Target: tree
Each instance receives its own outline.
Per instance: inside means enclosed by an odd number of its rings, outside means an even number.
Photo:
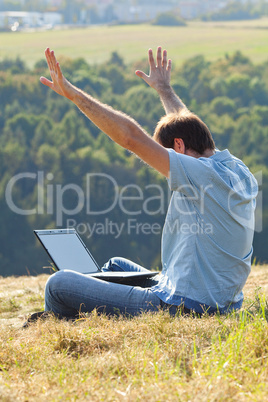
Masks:
[[[235,112],[236,110],[236,106],[235,101],[227,97],[216,97],[218,98],[214,98],[210,105],[210,107],[211,111],[217,115],[222,116],[220,115],[227,114],[232,116]]]
[[[185,26],[187,25],[185,21],[179,17],[170,12],[166,13],[164,13],[158,14],[156,18],[152,21],[152,25],[167,26]]]
[[[252,19],[260,17],[261,13],[257,9],[250,1],[244,4],[240,2],[236,1],[232,1],[227,3],[225,7],[219,11],[214,13],[210,13],[202,17],[203,20],[224,21],[231,20],[243,20]]]
[[[27,266],[31,273],[41,273],[43,265],[47,265],[47,257],[35,246],[32,228],[53,227],[58,224],[55,208],[57,204],[56,189],[75,182],[87,194],[87,174],[93,174],[91,184],[91,206],[93,210],[107,209],[113,202],[116,192],[112,183],[94,174],[100,172],[115,178],[119,191],[129,183],[139,186],[147,198],[154,197],[153,189],[146,191],[147,184],[156,184],[167,190],[166,182],[155,172],[147,167],[127,151],[116,145],[87,120],[71,103],[40,86],[36,70],[48,68],[42,63],[37,63],[32,72],[25,69],[23,74],[14,68],[14,64],[3,60],[4,71],[0,71],[0,203],[1,209],[0,224],[0,258],[2,275],[24,274]],[[176,91],[187,105],[203,119],[210,129],[220,150],[228,147],[231,152],[245,161],[253,171],[263,171],[263,215],[268,217],[268,190],[267,181],[268,149],[268,62],[256,66],[242,54],[237,52],[214,62],[209,62],[201,55],[194,57],[178,68],[174,67],[173,82]],[[98,96],[100,100],[132,116],[152,134],[156,124],[164,112],[157,94],[133,75],[133,66],[127,66],[117,53],[112,53],[108,62],[98,67],[98,73],[82,59],[63,59],[64,68],[78,86]],[[138,254],[144,266],[153,267],[160,262],[159,249],[161,234],[148,236],[138,234],[130,237],[126,230],[118,240],[112,234],[104,235],[83,236],[87,244],[98,257],[100,264],[116,253],[135,259]],[[36,176],[37,172],[44,173],[44,200],[50,191],[52,213],[46,213],[46,202],[43,213],[20,216],[10,209],[5,197],[7,184],[12,177],[24,171]],[[36,208],[38,204],[38,190],[43,185],[32,179],[22,179],[17,182],[12,193],[15,204],[27,210]],[[264,231],[256,236],[255,255],[261,261],[268,260],[268,250],[265,246],[268,229],[268,221],[264,219]],[[106,219],[127,225],[128,216],[116,205],[110,212],[97,218],[104,224]],[[162,225],[165,217],[164,213],[150,216],[143,211],[137,218],[140,223],[156,223]],[[96,224],[96,216],[88,214],[85,208],[73,217],[77,223]],[[63,201],[66,207],[73,208],[77,203],[77,193],[66,190]],[[6,238],[16,239],[16,251],[7,244]],[[130,200],[127,205],[135,211],[140,205]],[[148,208],[157,209],[157,200],[148,202]],[[62,226],[66,225],[69,216],[63,214]]]

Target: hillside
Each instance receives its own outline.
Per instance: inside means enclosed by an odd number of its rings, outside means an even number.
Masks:
[[[12,276],[4,278],[0,276],[0,309],[1,319],[0,317],[1,326],[19,328],[24,321],[27,314],[37,311],[43,310],[44,288],[49,275],[43,274],[44,275],[32,276],[26,276],[16,277]],[[268,296],[268,265],[263,265],[261,266],[253,266],[252,271],[248,279],[245,289],[245,306],[249,305],[259,291],[264,292]]]
[[[254,266],[245,289],[245,303],[242,312],[227,316],[195,318],[187,316],[169,317],[168,313],[147,314],[133,319],[121,317],[115,319],[93,313],[73,323],[51,320],[39,322],[24,330],[20,328],[27,314],[42,308],[44,287],[48,275],[34,277],[0,278],[0,307],[1,315],[0,338],[0,399],[4,401],[58,401],[62,400],[97,401],[190,401],[267,401],[268,387],[267,383],[268,371],[267,359],[268,347],[268,306],[264,299],[264,292],[268,296],[268,266]]]
[[[112,256],[126,257],[150,269],[161,268],[160,248],[161,233],[169,201],[168,185],[164,177],[147,167],[131,154],[113,142],[81,114],[74,105],[53,93],[39,83],[39,77],[48,75],[45,59],[41,59],[31,71],[21,60],[12,61],[5,59],[0,65],[0,194],[1,215],[0,220],[0,274],[4,276],[29,274],[34,275],[44,272],[42,267],[49,264],[47,255],[38,244],[33,233],[33,229],[75,227],[101,267]],[[191,110],[199,115],[211,130],[217,147],[222,150],[228,148],[232,154],[244,161],[258,180],[260,190],[256,210],[256,232],[254,240],[254,259],[262,263],[268,261],[267,239],[268,233],[268,158],[268,66],[267,62],[256,65],[241,52],[236,52],[211,63],[201,55],[191,58],[179,68],[173,67],[172,83],[175,90]],[[126,64],[118,53],[111,53],[108,63],[100,64],[97,70],[83,59],[62,59],[62,69],[72,83],[106,103],[132,116],[151,134],[164,112],[156,92],[146,86],[135,74],[135,66]],[[147,72],[148,63],[141,60],[137,66]]]

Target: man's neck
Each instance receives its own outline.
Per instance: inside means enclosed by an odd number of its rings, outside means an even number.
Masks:
[[[208,149],[202,154],[200,154],[196,152],[191,150],[188,150],[184,153],[187,155],[192,157],[197,158],[203,157],[208,158],[214,155],[215,154],[215,150]]]
[[[207,150],[203,153],[202,157],[208,157],[206,158],[213,156],[215,154],[215,150],[207,149],[209,150]]]

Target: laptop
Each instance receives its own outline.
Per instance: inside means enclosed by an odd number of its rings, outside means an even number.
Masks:
[[[126,272],[122,271],[118,272],[102,272],[96,261],[74,228],[69,229],[60,229],[38,230],[34,230],[34,233],[48,254],[54,265],[56,270],[71,270],[83,274],[107,281],[129,285],[138,285],[139,282],[145,279],[151,278],[158,274],[158,271],[138,272]]]

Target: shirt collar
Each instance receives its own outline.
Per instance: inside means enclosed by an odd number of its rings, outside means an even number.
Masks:
[[[226,160],[230,160],[231,156],[231,155],[228,149],[226,149],[222,151],[221,151],[217,149],[216,150],[215,154],[210,157],[211,158],[217,161],[222,162]]]

